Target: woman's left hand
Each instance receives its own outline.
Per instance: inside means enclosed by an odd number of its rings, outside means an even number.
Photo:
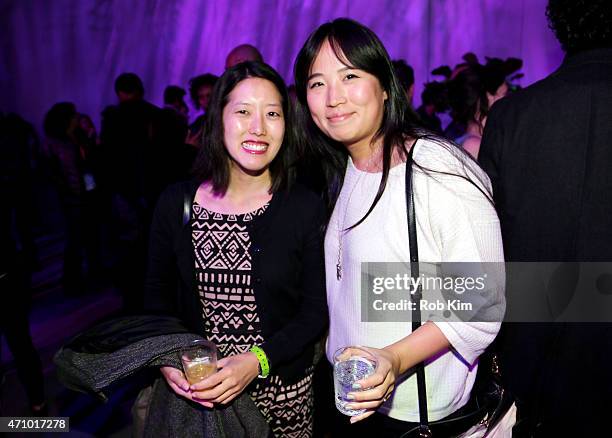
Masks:
[[[362,420],[373,414],[380,405],[387,400],[392,393],[394,389],[395,382],[399,374],[400,362],[400,358],[394,353],[385,349],[378,349],[366,347],[360,347],[369,352],[376,358],[378,364],[375,374],[356,382],[362,388],[367,388],[369,389],[349,393],[348,396],[353,397],[353,401],[347,406],[350,409],[367,409],[366,412],[358,416],[351,417],[351,424]]]
[[[259,362],[256,355],[250,352],[246,352],[241,354],[224,358],[218,361],[218,371],[200,382],[191,386],[192,396],[196,399],[209,401],[214,403],[227,404],[243,391],[246,386],[259,375]]]

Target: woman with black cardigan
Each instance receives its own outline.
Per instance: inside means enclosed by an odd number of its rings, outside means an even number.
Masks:
[[[216,84],[209,109],[203,144],[195,166],[196,180],[171,186],[160,198],[152,222],[145,307],[148,311],[176,315],[194,332],[203,334],[216,344],[222,358],[218,363],[219,371],[198,384],[189,385],[180,369],[162,366],[161,371],[174,393],[209,408],[227,404],[243,391],[247,391],[268,422],[275,435],[312,436],[312,382],[313,346],[327,326],[327,311],[322,236],[325,208],[319,197],[302,187],[291,184],[294,155],[288,97],[282,78],[264,63],[246,62],[227,70]]]

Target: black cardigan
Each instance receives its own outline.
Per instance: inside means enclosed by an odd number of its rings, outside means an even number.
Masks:
[[[274,194],[266,212],[252,221],[248,226],[251,239],[252,277],[255,296],[265,341],[262,347],[268,358],[272,374],[280,375],[287,384],[300,378],[308,367],[312,365],[314,343],[327,327],[328,315],[325,288],[325,274],[322,242],[325,217],[325,205],[315,194],[296,184],[291,190]],[[178,316],[193,332],[205,334],[201,305],[196,285],[194,249],[192,244],[191,223],[183,225],[183,207],[186,194],[192,203],[199,184],[194,182],[183,182],[171,186],[161,195],[155,210],[150,235],[149,260],[145,291],[145,309],[150,312]]]

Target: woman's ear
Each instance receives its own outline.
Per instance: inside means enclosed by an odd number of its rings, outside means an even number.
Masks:
[[[383,99],[385,102],[388,98],[388,95],[386,90],[383,90]]]

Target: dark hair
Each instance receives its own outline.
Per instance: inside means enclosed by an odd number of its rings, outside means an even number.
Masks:
[[[307,150],[323,164],[323,171],[328,183],[327,192],[328,214],[331,215],[342,186],[348,158],[348,152],[342,144],[328,137],[320,131],[312,119],[307,102],[307,84],[312,64],[324,42],[328,41],[337,58],[346,65],[365,71],[376,77],[387,94],[382,122],[372,141],[382,140],[383,159],[381,181],[376,195],[366,214],[348,229],[354,228],[363,222],[375,208],[385,190],[390,170],[393,150],[398,150],[403,157],[408,158],[407,142],[413,142],[419,139],[429,139],[445,149],[454,151],[455,147],[440,137],[419,127],[418,116],[412,111],[398,80],[388,54],[378,37],[368,28],[353,20],[346,18],[339,18],[322,25],[311,34],[298,54],[294,67],[294,74],[298,101],[296,105],[301,150]],[[420,165],[413,160],[412,164],[424,172],[449,175],[461,178],[471,183],[492,203],[490,196],[477,184],[467,176],[428,169]],[[460,149],[460,153],[471,159],[467,153]]]
[[[209,86],[213,88],[219,78],[215,75],[208,73],[194,77],[190,79],[189,84],[189,93],[192,101],[196,109],[200,109],[200,106],[198,98],[198,93],[199,89],[205,86]]]
[[[282,107],[285,124],[285,132],[283,142],[279,151],[269,167],[272,179],[270,193],[289,187],[294,177],[295,153],[295,146],[292,117],[289,100],[285,84],[281,76],[271,67],[264,63],[253,61],[246,61],[226,70],[217,82],[213,90],[207,113],[207,117],[202,138],[202,144],[193,168],[193,174],[199,182],[210,181],[215,194],[221,195],[225,193],[230,181],[230,158],[224,144],[223,110],[228,102],[229,96],[233,89],[242,81],[249,78],[260,78],[270,81],[275,86],[282,98]]]
[[[443,82],[433,81],[425,84],[423,91],[421,95],[422,105],[433,105],[436,112],[445,112],[448,108],[448,101],[447,84]]]
[[[393,60],[392,63],[397,77],[400,82],[401,87],[406,91],[414,84],[414,71],[412,67],[406,63],[406,61],[402,59],[397,60]]]
[[[476,115],[479,109],[487,108],[487,97],[484,88],[480,66],[477,65],[466,67],[457,74],[448,84],[448,98],[452,113],[453,120],[457,121],[463,124],[473,121],[480,123],[483,118],[477,119]]]
[[[612,9],[609,0],[549,0],[546,11],[549,26],[556,36],[564,51],[570,54],[585,50],[599,48],[612,48]]]
[[[186,93],[184,89],[178,86],[174,85],[170,85],[165,88],[163,96],[164,104],[171,104],[182,101]]]
[[[116,93],[122,92],[132,94],[136,94],[142,96],[144,95],[144,87],[141,79],[134,73],[123,73],[117,77],[115,81],[114,88]]]
[[[474,121],[481,124],[489,112],[489,105],[487,93],[494,95],[505,80],[503,65],[500,65],[497,61],[503,64],[503,61],[498,59],[492,59],[484,66],[478,63],[465,66],[448,84],[448,100],[452,111],[453,119],[461,123],[466,124],[470,121]]]
[[[77,114],[75,105],[71,102],[60,102],[53,105],[50,110],[46,114],[44,119],[43,128],[46,136],[53,139],[64,140],[68,139],[68,134],[67,132],[72,120]]]
[[[303,131],[299,136],[300,141],[308,142],[302,149],[309,148],[316,155],[320,156],[328,183],[327,198],[330,213],[333,208],[342,186],[348,155],[346,148],[341,144],[325,136],[318,128],[312,119],[307,103],[306,90],[311,67],[324,42],[328,40],[337,58],[345,64],[368,72],[377,78],[388,97],[384,103],[384,111],[382,123],[373,140],[383,139],[383,169],[381,181],[375,199],[366,214],[352,228],[363,222],[378,203],[385,189],[391,165],[392,153],[396,147],[406,158],[407,154],[405,143],[424,135],[416,129],[419,120],[410,108],[387,52],[379,39],[371,30],[357,22],[346,18],[338,18],[319,27],[310,35],[299,53],[294,66],[294,74],[298,101],[296,105],[298,125]]]
[[[482,69],[482,78],[485,91],[493,95],[495,95],[500,86],[506,81],[506,77],[515,72],[514,60],[519,62],[518,70],[522,65],[522,61],[516,58],[509,58],[505,60],[498,58],[487,58],[487,62]]]

